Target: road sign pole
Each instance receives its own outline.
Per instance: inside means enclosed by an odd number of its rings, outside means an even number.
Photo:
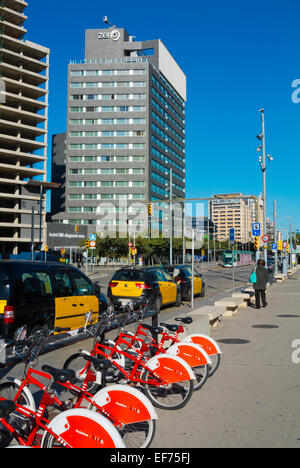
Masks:
[[[274,200],[273,204],[273,208],[274,226],[274,243],[277,243],[277,215],[276,200]],[[275,275],[278,274],[278,250],[276,249],[275,253],[274,251]]]
[[[191,293],[191,308],[193,311],[194,307],[194,254],[195,236],[195,232],[193,228],[192,233],[192,276]]]

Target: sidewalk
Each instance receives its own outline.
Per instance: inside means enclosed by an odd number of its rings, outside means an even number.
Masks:
[[[281,284],[275,284],[269,289],[267,298],[268,306],[259,310],[249,307],[242,309],[232,318],[222,318],[221,323],[211,333],[212,337],[218,341],[223,352],[220,368],[199,392],[195,392],[187,406],[177,412],[160,411],[157,432],[152,447],[157,448],[216,447],[254,447],[258,448],[300,447],[300,364],[292,363],[292,342],[300,337],[300,272]],[[190,331],[196,331],[196,321]]]

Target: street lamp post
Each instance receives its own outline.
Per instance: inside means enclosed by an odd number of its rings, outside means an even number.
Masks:
[[[258,111],[261,112],[262,131],[261,134],[257,136],[257,139],[261,140],[262,143],[257,150],[259,152],[261,149],[262,154],[259,158],[259,160],[262,172],[263,180],[263,201],[264,199],[263,208],[263,234],[267,234],[267,230],[266,215],[267,209],[266,186],[266,160],[265,137],[265,125],[264,110],[263,108]],[[264,258],[267,265],[267,245],[264,245]],[[267,156],[270,161],[274,159],[268,154]]]

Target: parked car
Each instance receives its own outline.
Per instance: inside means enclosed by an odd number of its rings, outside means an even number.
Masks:
[[[142,268],[132,267],[126,267],[115,272],[108,286],[107,295],[115,306],[123,305],[131,301],[143,302],[153,309],[160,310],[162,306],[173,304],[179,306],[181,301],[181,288],[168,272],[160,267],[146,267]]]
[[[19,326],[27,325],[29,332],[35,332],[38,328],[45,327],[51,329],[55,327],[69,328],[72,330],[80,328],[85,325],[85,314],[91,311],[93,312],[93,322],[98,321],[99,314],[105,302],[101,295],[100,287],[92,283],[90,279],[74,266],[52,262],[25,261],[13,260],[2,260],[0,264],[0,335],[7,337],[12,335]]]
[[[164,266],[164,269],[169,272],[176,281],[180,284],[181,290],[182,299],[187,301],[191,301],[192,289],[192,270],[191,266],[187,265],[178,265],[174,266]],[[198,295],[201,297],[205,297],[205,282],[201,274],[194,271],[194,296]]]

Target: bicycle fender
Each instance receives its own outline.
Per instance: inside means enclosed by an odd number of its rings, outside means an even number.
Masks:
[[[182,342],[175,344],[168,348],[168,353],[173,354],[180,357],[186,361],[191,367],[196,367],[211,364],[211,360],[205,350],[196,344],[187,342]]]
[[[101,385],[102,381],[102,376],[101,372],[97,371],[95,371],[96,378],[95,382],[100,385]],[[91,353],[85,350],[80,350],[80,353],[83,354],[90,356],[91,354]]]
[[[177,356],[171,354],[167,353],[163,353],[153,357],[147,362],[146,366],[152,371],[154,375],[160,377],[164,380],[169,384],[188,380],[192,380],[196,378],[190,366],[181,358]]]
[[[204,334],[191,334],[185,337],[184,337],[182,341],[186,341],[191,342],[197,344],[203,348],[206,352],[209,356],[210,355],[222,354],[221,350],[217,342],[212,338],[211,337]]]
[[[114,362],[115,360],[120,366],[124,368],[125,366],[125,356],[121,354],[122,350],[118,345],[116,348],[116,349],[120,351],[120,358],[114,358]],[[113,348],[115,347],[116,343],[112,340],[107,340],[107,343]]]
[[[30,403],[30,405],[29,406],[25,405],[24,406],[30,410],[34,412],[36,412],[36,407],[34,399],[32,394],[28,387],[25,386],[23,390],[22,390],[28,399]],[[20,387],[22,383],[19,379],[13,378],[11,378],[7,380],[9,380],[13,381],[18,387]]]
[[[85,409],[79,408],[65,411],[61,413],[52,420],[48,426],[48,428],[58,436],[63,444],[65,443],[72,448],[126,448],[118,431],[107,418],[95,412]],[[47,433],[45,430],[42,441],[42,448]]]
[[[152,404],[144,394],[136,388],[121,384],[115,384],[102,389],[95,394],[92,401],[99,406],[111,416],[123,424],[129,424],[154,419],[158,419],[158,416]]]

